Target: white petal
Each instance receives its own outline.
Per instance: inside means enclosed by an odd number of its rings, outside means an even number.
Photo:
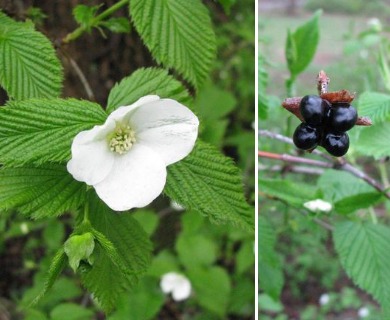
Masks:
[[[315,199],[317,200],[314,200],[304,203],[304,207],[314,212],[319,211],[328,212],[332,210],[332,204],[327,202],[320,199]]]
[[[188,279],[182,276],[180,280],[177,284],[172,293],[172,298],[176,301],[181,301],[186,299],[190,296],[191,292],[191,285]]]
[[[139,144],[135,144],[125,155],[115,155],[115,162],[109,175],[102,181],[94,186],[99,197],[112,209],[118,211],[122,211],[137,207],[144,207],[153,201],[163,190],[166,180],[166,168],[162,158],[152,150]]]
[[[172,292],[175,287],[176,283],[177,275],[179,275],[174,272],[169,272],[171,273],[164,274],[160,282],[160,286],[162,291],[167,294],[171,292]]]
[[[177,162],[187,156],[193,148],[197,137],[199,121],[192,111],[183,105],[174,100],[168,99],[160,99],[141,106],[132,113],[130,120],[130,126],[135,130],[137,142],[141,143],[151,148],[162,157],[167,165]]]
[[[93,185],[103,180],[110,172],[114,162],[114,154],[109,149],[106,137],[115,127],[115,122],[107,120],[105,124],[100,126],[95,126],[93,129],[81,132],[74,138],[71,149],[72,157],[67,166],[67,170],[76,180],[85,182],[89,185]]]
[[[156,95],[150,95],[142,97],[132,104],[128,106],[122,106],[118,108],[109,115],[108,119],[110,119],[116,121],[121,121],[125,119],[130,116],[131,113],[136,109],[141,106],[155,101],[160,100],[160,97]]]

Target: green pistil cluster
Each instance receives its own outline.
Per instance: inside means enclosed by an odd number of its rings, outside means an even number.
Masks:
[[[112,137],[109,141],[109,146],[111,151],[116,152],[120,154],[124,154],[128,152],[136,141],[134,129],[133,131],[130,126],[120,126],[115,129],[115,130]]]

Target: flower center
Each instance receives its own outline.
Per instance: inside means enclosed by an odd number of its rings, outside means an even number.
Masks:
[[[128,152],[136,141],[135,135],[135,131],[129,126],[119,125],[115,130],[110,137],[109,142],[109,147],[111,151],[116,152],[119,154],[124,154]]]

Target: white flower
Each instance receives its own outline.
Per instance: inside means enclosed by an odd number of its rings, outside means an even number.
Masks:
[[[368,308],[367,307],[363,307],[358,310],[358,314],[359,318],[364,318],[368,316],[369,316],[370,312]]]
[[[372,18],[367,21],[367,25],[373,30],[377,32],[383,31],[382,30],[382,25],[381,20],[375,17],[373,18]]]
[[[329,294],[328,294],[325,293],[321,295],[319,299],[319,304],[321,305],[325,305],[329,303],[330,299],[330,298]]]
[[[332,204],[324,201],[320,199],[315,199],[317,200],[314,200],[304,203],[304,207],[305,207],[311,211],[316,212],[318,211],[327,212],[331,211],[332,207]]]
[[[181,301],[186,299],[190,296],[191,292],[191,284],[189,280],[184,276],[180,274],[173,272],[169,272],[171,273],[164,274],[161,279],[160,286],[163,292],[167,294],[172,293],[172,298],[176,301]]]
[[[166,180],[166,166],[176,162],[187,156],[193,148],[197,137],[199,120],[188,108],[174,100],[168,99],[161,99],[157,96],[146,96],[129,106],[120,107],[110,114],[104,124],[79,133],[74,139],[71,147],[72,157],[66,167],[76,180],[85,182],[94,187],[99,197],[113,210],[122,211],[137,207],[144,207],[154,200],[163,190]]]

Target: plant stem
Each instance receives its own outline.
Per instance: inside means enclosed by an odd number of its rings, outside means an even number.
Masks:
[[[374,210],[372,206],[370,207],[369,207],[368,211],[369,211],[371,219],[373,224],[377,224],[378,223],[378,219],[377,218]]]
[[[387,169],[385,163],[381,161],[379,164],[379,168],[381,179],[385,189],[388,189],[390,186],[389,178],[387,173]]]
[[[89,217],[89,202],[87,198],[87,202],[86,200],[84,207],[84,212],[83,223],[90,224]]]
[[[121,0],[98,15],[94,18],[92,19],[91,24],[92,25],[86,26],[81,26],[77,28],[72,32],[67,35],[62,41],[62,43],[68,43],[80,37],[87,29],[87,27],[96,26],[99,22],[108,17],[125,5],[128,4],[129,0]]]
[[[377,181],[369,176],[364,172],[355,167],[346,161],[342,158],[334,158],[326,162],[288,155],[289,154],[278,154],[267,152],[262,151],[258,151],[259,158],[261,157],[279,160],[287,162],[306,164],[316,166],[335,169],[336,170],[340,170],[348,172],[369,184],[384,195],[386,198],[390,199],[390,193],[386,192],[386,188]],[[259,130],[259,135],[264,136],[282,141],[293,145],[292,139],[282,136],[283,135],[273,133],[266,130]],[[322,156],[322,152],[313,152],[313,154],[318,154]]]

